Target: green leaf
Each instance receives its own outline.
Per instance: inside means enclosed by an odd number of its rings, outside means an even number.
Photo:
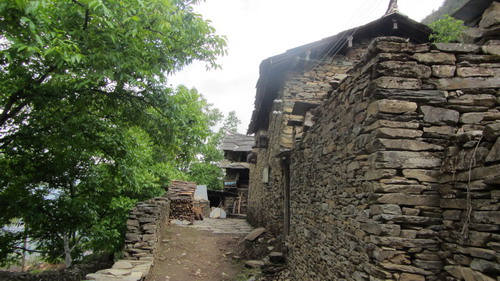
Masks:
[[[8,119],[0,121],[0,127],[5,128],[0,135],[0,221],[7,225],[14,218],[20,218],[28,227],[26,233],[39,250],[46,251],[45,260],[56,260],[64,256],[63,237],[70,237],[69,242],[74,249],[70,254],[75,259],[81,259],[85,251],[112,252],[121,248],[128,212],[135,202],[162,194],[166,185],[172,178],[189,179],[189,168],[198,165],[198,156],[204,154],[204,159],[215,159],[220,156],[214,149],[210,127],[217,122],[212,108],[196,90],[183,87],[172,89],[165,86],[167,76],[195,60],[205,61],[214,67],[217,55],[224,52],[225,42],[201,17],[193,14],[183,1],[143,0],[111,1],[87,0],[76,1],[58,0],[17,0],[1,2],[0,10],[2,25],[0,36],[7,41],[1,55],[4,59],[0,76],[0,108],[8,110]],[[9,246],[14,240],[10,235],[4,244],[0,242],[0,257],[16,253]],[[213,167],[207,166],[200,174],[217,175]]]

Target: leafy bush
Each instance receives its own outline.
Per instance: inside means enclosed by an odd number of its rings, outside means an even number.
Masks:
[[[442,18],[431,23],[429,26],[433,31],[429,38],[431,41],[440,43],[459,42],[461,41],[461,33],[467,28],[463,25],[463,21],[454,18],[448,15],[444,15]]]

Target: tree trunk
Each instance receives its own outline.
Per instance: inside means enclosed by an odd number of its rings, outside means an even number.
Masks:
[[[64,250],[65,260],[65,268],[69,268],[71,265],[72,264],[71,251],[69,244],[69,238],[67,233],[63,233],[62,237],[63,237]]]
[[[28,230],[26,225],[24,225],[24,233],[22,258],[22,272],[26,272],[28,268],[26,258],[27,260],[27,252],[26,250],[28,246],[28,235],[27,237]]]

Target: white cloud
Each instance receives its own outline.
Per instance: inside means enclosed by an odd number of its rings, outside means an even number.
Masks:
[[[224,69],[207,71],[204,63],[195,63],[187,67],[170,79],[170,84],[177,85],[181,84],[195,88],[206,97],[209,102],[226,113],[235,110],[242,123],[239,128],[240,132],[245,133],[251,117],[260,62],[268,57],[282,53],[289,49],[333,35],[352,27],[358,26],[379,18],[385,13],[390,0],[351,0],[347,1],[333,0],[328,1],[320,0],[297,1],[293,0],[208,0],[196,7],[196,11],[211,21],[218,33],[228,36],[229,55],[218,60]],[[437,8],[442,4],[443,0],[399,0],[399,11],[418,21]]]

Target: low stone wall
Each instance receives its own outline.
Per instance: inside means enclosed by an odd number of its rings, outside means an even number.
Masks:
[[[101,270],[86,276],[87,280],[109,280],[105,278],[112,278],[112,280],[135,281],[144,280],[149,273],[154,261],[158,244],[161,240],[163,230],[169,222],[170,202],[167,197],[157,197],[146,201],[138,203],[135,208],[131,211],[127,223],[127,229],[125,244],[124,254],[125,259],[117,261],[110,269]]]
[[[195,199],[194,203],[194,207],[201,211],[201,215],[205,218],[211,217],[210,216],[211,209],[210,206],[210,201],[202,199]]]
[[[402,39],[393,37],[375,39],[363,61],[350,71],[350,75],[317,111],[315,124],[296,145],[291,157],[291,231],[287,241],[292,279],[315,280],[496,280],[500,273],[500,211],[499,188],[500,170],[500,128],[500,59],[497,41],[483,47],[461,44],[414,45]]]

